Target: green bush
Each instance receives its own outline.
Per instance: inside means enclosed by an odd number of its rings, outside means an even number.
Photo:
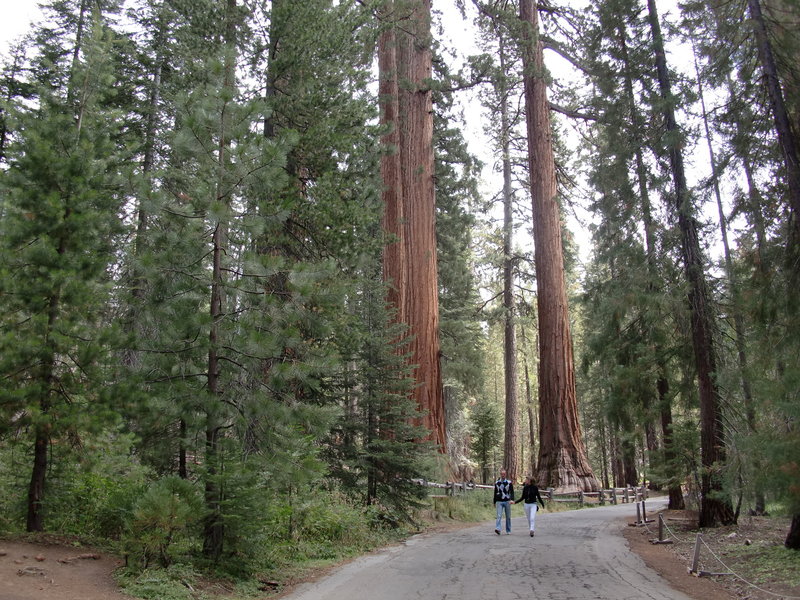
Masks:
[[[51,450],[50,464],[44,505],[47,529],[57,533],[98,540],[116,540],[120,538],[135,501],[143,493],[148,470],[131,458],[132,437],[115,431],[96,436],[86,435],[76,444],[54,444]],[[29,449],[19,444],[0,442],[0,487],[9,493],[0,495],[0,531],[21,531],[25,524],[26,504],[32,458]]]
[[[135,504],[128,525],[123,545],[129,555],[146,569],[155,557],[161,566],[169,566],[174,560],[175,548],[184,548],[192,543],[189,530],[204,514],[202,502],[192,483],[174,476],[169,476],[153,483],[146,492]]]

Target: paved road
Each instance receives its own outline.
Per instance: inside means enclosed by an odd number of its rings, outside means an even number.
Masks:
[[[450,533],[420,535],[412,538],[402,545],[360,558],[336,570],[320,580],[302,585],[286,598],[293,600],[407,600],[417,598],[428,600],[585,600],[690,600],[687,596],[673,589],[629,550],[621,533],[626,519],[632,523],[636,516],[634,503],[555,513],[540,512],[536,521],[536,537],[529,538],[525,516],[512,518],[512,534],[496,536],[493,522]],[[648,514],[663,505],[659,499],[647,501]]]

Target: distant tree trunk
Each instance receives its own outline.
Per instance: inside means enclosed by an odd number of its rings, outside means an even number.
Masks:
[[[415,370],[416,386],[412,392],[418,407],[424,414],[422,424],[430,433],[430,438],[442,452],[446,452],[446,431],[440,359],[437,258],[436,254],[432,95],[429,84],[432,74],[432,60],[430,26],[431,12],[430,0],[422,0],[409,6],[407,15],[393,33],[397,77],[398,107],[397,122],[400,188],[394,190],[394,201],[401,203],[401,207],[386,206],[390,219],[401,218],[398,244],[403,244],[406,277],[393,277],[392,281],[399,293],[399,315],[409,326],[411,363],[418,366]],[[381,53],[391,51],[391,35],[384,40]],[[399,268],[388,263],[385,273],[396,274]],[[396,180],[384,182],[385,187],[396,184]],[[384,64],[391,65],[391,59],[383,57]],[[391,13],[392,3],[386,3],[385,8]]]
[[[629,486],[634,486],[638,485],[638,475],[636,465],[636,445],[633,440],[627,438],[622,440],[623,462],[624,476],[625,484]]]
[[[661,421],[664,451],[665,470],[668,477],[668,491],[669,501],[668,508],[674,510],[684,510],[685,504],[681,486],[674,475],[675,468],[674,464],[676,459],[673,436],[671,404],[669,400],[669,383],[664,370],[660,370],[657,381],[657,386],[659,397],[659,404],[661,408]],[[660,369],[665,367],[660,365]]]
[[[610,488],[608,458],[609,454],[608,450],[610,442],[608,439],[604,420],[602,417],[598,419],[598,426],[600,442],[601,469],[602,487],[604,489]]]
[[[207,388],[211,404],[206,414],[206,438],[205,443],[207,475],[205,485],[205,499],[208,512],[203,524],[203,554],[215,560],[222,555],[224,541],[224,517],[222,511],[223,492],[217,480],[220,459],[219,438],[223,423],[219,422],[217,404],[219,395],[220,355],[219,324],[225,313],[224,302],[225,270],[221,259],[227,251],[227,225],[221,217],[215,224],[212,236],[212,254],[209,346],[207,372]],[[235,20],[236,0],[226,0],[225,58],[223,87],[230,92],[226,103],[231,102],[235,94],[236,24]],[[230,202],[224,178],[229,165],[230,135],[230,116],[224,104],[220,116],[217,155],[219,171],[216,194],[218,202],[225,204]]]
[[[779,144],[782,151],[788,187],[790,209],[792,213],[790,239],[790,246],[793,250],[790,254],[790,259],[796,259],[800,240],[800,161],[798,157],[797,141],[792,130],[775,61],[764,18],[759,0],[747,0],[751,23],[756,36],[759,58],[763,71],[771,109]],[[800,265],[794,264],[792,268],[797,273]]]
[[[537,302],[540,331],[539,339],[540,357],[540,443],[537,480],[540,484],[563,490],[595,491],[599,487],[587,458],[578,416],[572,344],[569,321],[561,233],[560,212],[556,196],[556,178],[543,58],[543,47],[539,38],[538,15],[532,0],[521,0],[520,17],[525,27],[523,57],[525,98],[533,215],[533,230],[537,283]]]
[[[187,455],[186,448],[187,426],[186,419],[181,418],[179,422],[179,429],[180,435],[178,456],[179,460],[178,469],[178,476],[182,479],[188,479]]]
[[[611,427],[611,454],[612,476],[614,487],[622,487],[625,483],[625,473],[621,445],[616,427]]]
[[[503,268],[504,278],[503,297],[504,319],[504,365],[505,387],[505,418],[504,463],[510,480],[515,482],[520,474],[519,459],[520,444],[519,439],[519,421],[517,391],[517,356],[514,284],[513,235],[513,214],[512,169],[510,153],[510,141],[509,110],[506,99],[507,95],[505,85],[501,84],[500,97],[503,180],[503,200],[504,212],[503,235]],[[502,73],[506,72],[506,58],[503,37],[499,44],[500,65]]]
[[[701,484],[702,497],[699,521],[699,527],[712,527],[720,524],[732,524],[735,519],[730,502],[720,497],[722,487],[718,472],[719,465],[725,462],[724,432],[718,385],[715,379],[717,370],[709,295],[705,279],[703,262],[697,230],[685,175],[683,159],[677,139],[679,132],[672,104],[672,95],[663,42],[655,0],[648,0],[648,10],[653,39],[658,79],[664,106],[665,129],[675,140],[668,149],[675,190],[675,208],[682,237],[682,248],[686,279],[689,285],[689,305],[691,317],[692,337],[699,387],[701,422],[701,441],[703,470]]]
[[[712,176],[713,187],[718,211],[720,232],[723,245],[726,275],[728,279],[731,298],[731,308],[734,324],[735,342],[739,367],[739,374],[748,429],[751,434],[756,434],[757,426],[752,388],[748,376],[748,363],[745,344],[745,330],[744,319],[742,315],[738,277],[734,268],[728,239],[727,220],[722,201],[719,183],[719,174],[712,142],[704,96],[703,82],[695,51],[694,59],[705,134],[708,150]],[[763,514],[765,507],[765,497],[762,489],[757,488],[755,492],[755,513]],[[759,458],[753,456],[757,465]]]
[[[652,490],[656,490],[660,489],[659,484],[651,478],[655,458],[659,452],[658,439],[656,429],[656,424],[652,422],[649,418],[650,413],[652,409],[650,405],[651,402],[649,397],[646,397],[644,407],[647,419],[644,425],[645,431],[647,470],[643,475],[647,481],[648,489]]]
[[[530,448],[530,467],[527,473],[532,474],[537,473],[536,464],[537,447],[536,440],[537,423],[536,412],[533,408],[533,400],[531,392],[531,387],[529,371],[526,361],[524,366],[525,376],[526,402],[529,424]]]

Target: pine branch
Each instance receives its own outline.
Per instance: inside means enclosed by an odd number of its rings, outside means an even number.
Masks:
[[[581,119],[585,121],[600,121],[600,117],[594,112],[583,112],[578,109],[572,109],[550,102],[549,101],[549,106],[552,111],[557,112],[573,119]]]

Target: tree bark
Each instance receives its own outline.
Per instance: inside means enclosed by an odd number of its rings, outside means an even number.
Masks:
[[[404,294],[408,288],[408,271],[404,240],[403,191],[403,182],[401,177],[399,115],[399,96],[396,45],[396,32],[394,26],[386,26],[378,42],[380,124],[387,131],[381,139],[382,151],[380,167],[383,186],[382,199],[384,208],[383,219],[383,230],[386,237],[383,256],[383,278],[387,285],[387,302],[396,312],[394,317],[397,322],[406,323]],[[388,2],[384,10],[387,14],[391,14],[392,3]]]
[[[419,410],[423,413],[420,424],[430,432],[429,437],[442,452],[446,452],[446,431],[440,360],[437,258],[436,250],[432,94],[429,85],[432,74],[432,58],[430,29],[431,11],[430,0],[422,0],[409,5],[401,25],[394,28],[395,63],[397,75],[397,119],[395,125],[398,134],[399,176],[400,186],[385,196],[402,206],[386,206],[387,214],[391,220],[399,219],[398,243],[402,245],[405,277],[393,277],[391,281],[399,291],[398,317],[408,325],[410,362],[416,366],[414,373],[416,384],[412,393]],[[391,38],[387,38],[381,49],[390,51]],[[389,264],[386,271],[397,274],[398,269]],[[397,184],[395,179],[384,183],[386,188]]]
[[[735,523],[735,517],[729,501],[721,497],[722,487],[718,472],[719,467],[725,460],[724,434],[719,392],[716,380],[717,368],[713,333],[711,309],[697,229],[685,175],[683,158],[678,141],[679,132],[674,112],[670,80],[655,0],[648,0],[648,12],[653,38],[657,73],[661,95],[664,102],[664,116],[667,135],[675,139],[668,149],[675,192],[675,208],[682,239],[682,247],[685,275],[689,288],[689,306],[691,318],[692,341],[699,384],[702,464],[701,492],[702,496],[699,523],[700,528]]]
[[[525,27],[523,46],[524,83],[533,215],[533,230],[537,283],[537,305],[540,330],[539,339],[540,361],[539,367],[540,439],[537,480],[539,484],[566,491],[596,491],[598,483],[588,462],[578,417],[572,344],[568,313],[561,232],[560,211],[556,196],[556,178],[543,58],[543,48],[539,35],[537,11],[532,0],[521,0],[520,17]]]

